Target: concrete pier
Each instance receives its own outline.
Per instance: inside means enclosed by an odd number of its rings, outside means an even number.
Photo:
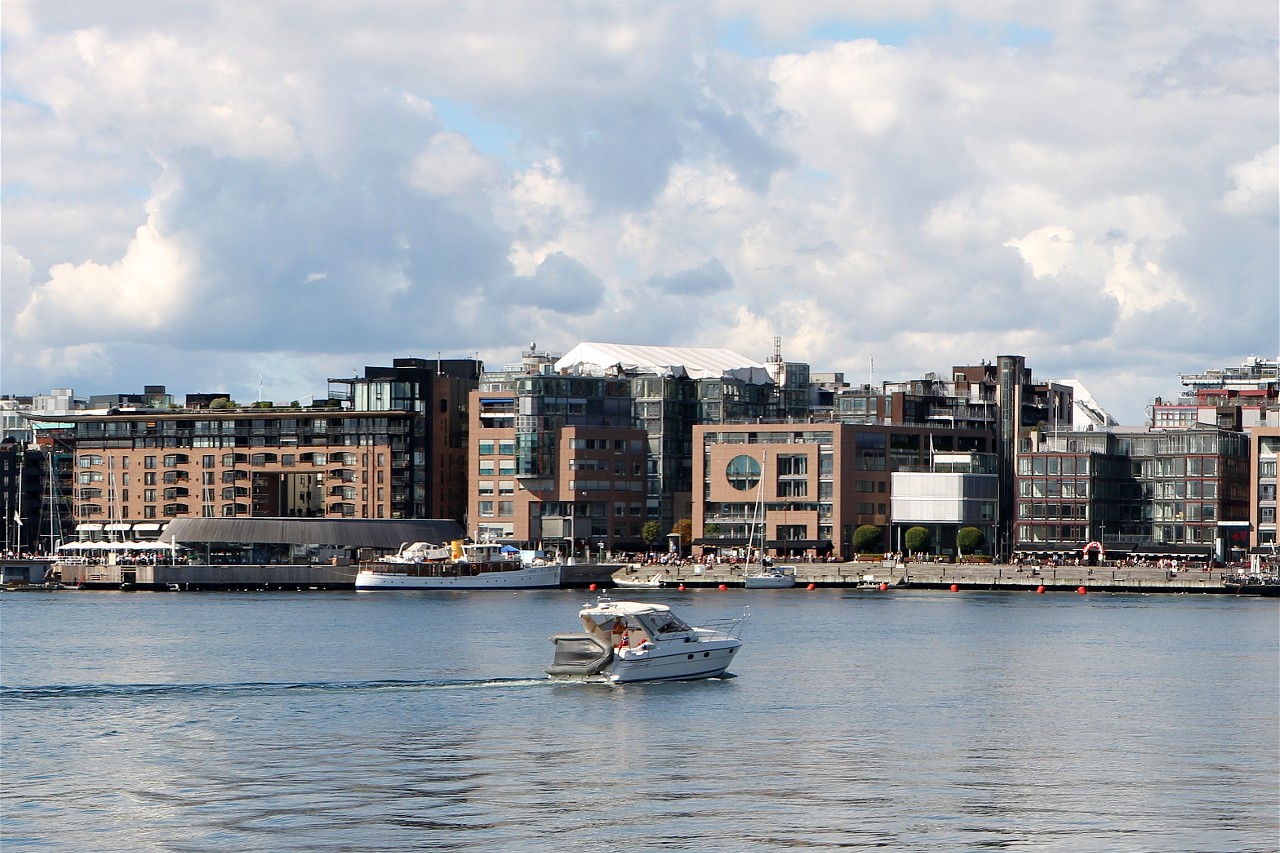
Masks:
[[[1203,571],[1199,568],[1172,573],[1168,570],[1150,566],[1061,566],[1035,569],[1010,565],[973,563],[953,564],[921,562],[893,565],[878,562],[814,563],[785,563],[796,567],[797,589],[804,590],[810,583],[817,587],[865,588],[876,592],[882,583],[890,589],[950,589],[954,584],[961,590],[994,590],[1035,592],[1041,585],[1048,591],[1076,591],[1081,587],[1093,592],[1230,594],[1222,581],[1233,572],[1222,569]],[[725,565],[704,566],[700,572],[695,565],[668,567],[650,565],[626,567],[614,577],[647,578],[662,571],[662,587],[742,587],[744,567]]]

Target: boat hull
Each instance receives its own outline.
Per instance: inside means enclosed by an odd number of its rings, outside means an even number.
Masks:
[[[753,577],[749,576],[744,578],[744,587],[748,589],[775,589],[790,588],[796,586],[796,580],[792,577],[779,577],[765,576]]]
[[[518,570],[483,572],[473,575],[429,576],[382,570],[362,569],[356,576],[355,584],[356,590],[454,590],[559,588],[561,581],[561,572],[558,563],[540,566],[527,566]]]
[[[619,684],[652,681],[681,680],[694,680],[722,676],[726,671],[742,643],[734,640],[693,643],[683,648],[658,648],[639,654],[625,652],[620,656],[616,656],[608,671],[607,677],[610,682]]]

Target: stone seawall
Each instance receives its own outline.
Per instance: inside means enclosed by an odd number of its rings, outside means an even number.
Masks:
[[[1206,572],[1198,569],[1173,573],[1168,570],[1147,566],[1062,566],[1034,569],[1001,564],[977,564],[910,563],[903,565],[886,565],[876,562],[838,563],[802,563],[786,563],[795,567],[798,588],[814,587],[878,588],[882,583],[891,588],[948,589],[954,585],[963,590],[986,590],[1035,591],[1042,586],[1048,591],[1077,591],[1081,586],[1090,591],[1183,593],[1229,593],[1223,583],[1226,573],[1221,568]],[[742,566],[715,565],[699,568],[693,565],[666,567],[652,566],[628,566],[614,577],[647,578],[661,570],[663,587],[692,587],[743,586]]]

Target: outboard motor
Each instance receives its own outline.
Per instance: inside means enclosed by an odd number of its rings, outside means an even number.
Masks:
[[[564,633],[553,635],[550,639],[555,645],[553,664],[545,668],[549,676],[571,676],[584,677],[594,675],[606,668],[613,661],[613,648],[594,634],[583,633]]]

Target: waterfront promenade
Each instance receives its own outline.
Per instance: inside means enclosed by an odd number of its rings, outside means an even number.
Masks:
[[[1065,565],[1034,568],[1003,564],[910,562],[905,564],[860,561],[844,563],[785,562],[795,568],[798,590],[809,586],[863,588],[875,591],[884,583],[889,590],[905,588],[979,590],[1034,591],[1043,586],[1046,591],[1077,591],[1081,586],[1090,592],[1228,593],[1222,582],[1235,571],[1218,568],[1207,571],[1197,568],[1176,572],[1154,566],[1085,566]],[[705,566],[688,564],[679,566],[631,565],[615,573],[615,578],[646,579],[661,571],[663,587],[739,587],[743,585],[744,566],[724,564]]]

